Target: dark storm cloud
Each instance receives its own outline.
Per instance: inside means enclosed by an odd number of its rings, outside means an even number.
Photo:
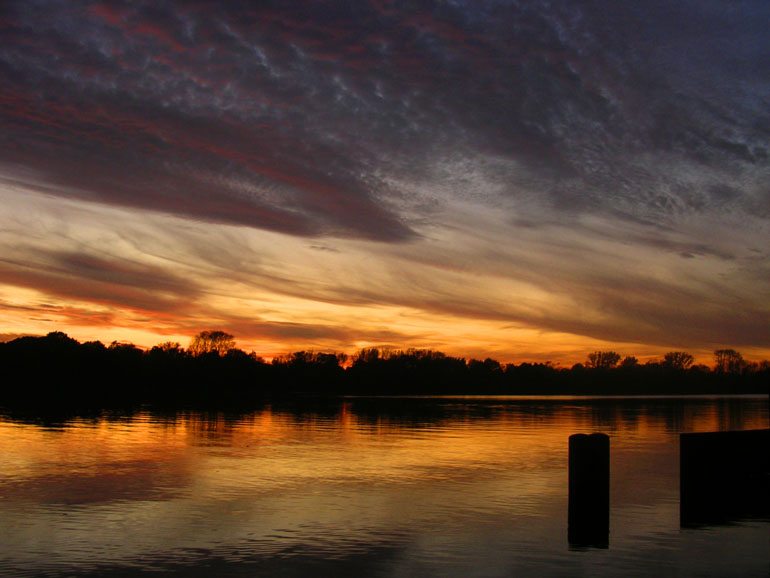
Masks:
[[[488,174],[507,183],[507,195],[534,194],[551,209],[569,214],[587,210],[647,223],[728,203],[731,211],[764,208],[770,136],[770,74],[764,65],[770,58],[766,30],[770,9],[766,2],[644,2],[521,3],[500,1],[395,3],[391,2],[46,2],[5,2],[0,12],[0,159],[40,171],[42,180],[62,195],[80,195],[113,203],[307,236],[329,235],[400,241],[415,236],[412,218],[382,200],[402,198],[387,177],[426,179],[432,162],[451,154],[490,154],[516,163],[516,169]],[[707,183],[691,176],[700,167],[709,167]],[[447,194],[471,194],[475,191],[451,190]]]

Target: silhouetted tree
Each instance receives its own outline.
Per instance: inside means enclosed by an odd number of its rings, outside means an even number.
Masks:
[[[623,358],[620,364],[620,367],[626,369],[633,368],[637,367],[639,363],[637,358],[634,356],[627,356]]]
[[[160,353],[166,355],[175,356],[184,354],[184,349],[182,348],[180,343],[176,342],[167,341],[154,346],[151,348],[150,353]]]
[[[614,367],[620,360],[620,355],[613,351],[596,351],[589,354],[588,356],[586,365],[591,368],[598,368],[605,369]]]
[[[472,359],[468,362],[468,368],[472,373],[487,374],[502,373],[503,369],[500,363],[496,360],[489,358],[487,358],[483,361]]]
[[[223,331],[217,330],[207,330],[199,333],[193,338],[188,348],[188,353],[193,356],[198,356],[211,353],[221,356],[225,355],[228,351],[235,348],[235,343],[234,336]]]
[[[127,357],[129,356],[133,356],[137,357],[142,355],[142,350],[132,343],[128,342],[123,342],[113,341],[108,348],[110,351],[117,352]]]
[[[133,343],[113,341],[107,349],[108,358],[112,365],[112,371],[115,380],[129,380],[138,378],[142,368],[144,352]]]
[[[222,331],[204,331],[194,338],[190,355],[176,342],[163,342],[146,352],[130,343],[114,342],[107,347],[96,341],[81,344],[60,331],[42,337],[26,336],[0,344],[0,366],[4,371],[0,386],[0,405],[104,407],[125,407],[146,403],[173,406],[178,404],[217,405],[263,399],[265,395],[352,393],[393,395],[404,394],[472,394],[476,393],[547,394],[754,393],[767,391],[770,375],[770,362],[748,363],[732,348],[715,351],[716,371],[692,364],[692,356],[684,352],[668,352],[663,359],[641,364],[632,356],[625,357],[620,368],[609,371],[595,371],[616,367],[621,356],[611,351],[596,351],[588,356],[588,369],[577,363],[570,369],[555,368],[549,363],[501,364],[493,359],[477,360],[450,357],[439,351],[414,349],[400,350],[363,349],[353,357],[353,363],[345,369],[346,355],[302,351],[278,358],[270,365],[253,353],[247,354],[236,347],[232,336]]]
[[[354,364],[359,363],[369,363],[378,361],[381,357],[381,353],[379,349],[375,348],[363,348],[357,353],[353,355],[352,359]]]
[[[298,351],[285,356],[274,358],[272,365],[284,391],[297,391],[309,393],[337,392],[343,390],[345,370],[341,366],[347,358],[346,354],[322,353],[310,351]]]
[[[54,331],[48,333],[45,337],[45,341],[52,343],[56,343],[60,345],[65,345],[65,344],[70,346],[79,344],[78,341],[70,337],[66,333],[59,331]]]
[[[102,352],[107,349],[101,341],[95,340],[97,341],[89,341],[82,344],[82,348],[85,350],[89,350],[93,352]]]
[[[714,369],[716,373],[725,374],[739,374],[743,369],[745,365],[745,362],[741,354],[735,350],[731,349],[719,349],[714,352],[715,360],[716,364]]]
[[[694,358],[691,354],[681,351],[669,351],[664,356],[664,365],[670,369],[679,370],[686,370],[693,364]]]
[[[467,370],[470,381],[470,386],[476,388],[494,393],[503,392],[503,387],[504,369],[498,361],[487,357],[484,361],[472,359],[467,363]]]

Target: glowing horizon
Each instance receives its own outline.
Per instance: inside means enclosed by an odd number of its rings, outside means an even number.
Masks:
[[[735,348],[749,360],[770,359],[770,199],[766,185],[770,170],[770,81],[764,68],[770,43],[760,23],[770,17],[767,3],[749,2],[741,9],[721,11],[693,2],[676,7],[516,6],[497,0],[477,6],[435,2],[416,12],[378,2],[242,9],[73,0],[45,9],[10,1],[0,11],[0,337],[63,331],[78,340],[129,341],[146,348],[168,340],[186,344],[198,331],[219,328],[235,335],[239,347],[268,358],[298,350],[354,352],[364,347],[433,349],[468,359],[492,357],[503,362],[550,361],[564,366],[583,361],[590,351],[610,349],[645,360],[679,349],[712,366],[714,349]]]

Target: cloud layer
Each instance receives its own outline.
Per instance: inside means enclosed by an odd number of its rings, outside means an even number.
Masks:
[[[0,12],[0,181],[6,208],[2,217],[0,279],[7,288],[6,310],[34,305],[11,290],[35,291],[52,305],[102,310],[104,323],[158,335],[191,333],[214,322],[227,325],[255,344],[351,348],[364,343],[432,345],[476,351],[505,339],[518,346],[534,332],[548,334],[543,351],[560,355],[580,341],[699,348],[727,342],[761,352],[770,350],[768,323],[770,183],[770,45],[764,25],[770,18],[767,2],[620,2],[542,3],[490,2],[261,2],[5,2]],[[25,329],[8,313],[9,333]],[[396,329],[385,320],[396,311],[401,325]],[[515,356],[514,345],[496,349]]]

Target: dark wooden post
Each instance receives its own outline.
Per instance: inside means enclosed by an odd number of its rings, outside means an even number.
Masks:
[[[770,512],[770,430],[753,430],[680,434],[680,525],[685,526],[695,526],[703,524],[718,524],[745,517],[766,517]]]
[[[605,434],[595,433],[590,435],[584,434],[575,434],[569,437],[569,476],[568,539],[570,546],[607,548],[609,544],[609,485],[610,475],[609,462],[610,448],[609,437]]]

